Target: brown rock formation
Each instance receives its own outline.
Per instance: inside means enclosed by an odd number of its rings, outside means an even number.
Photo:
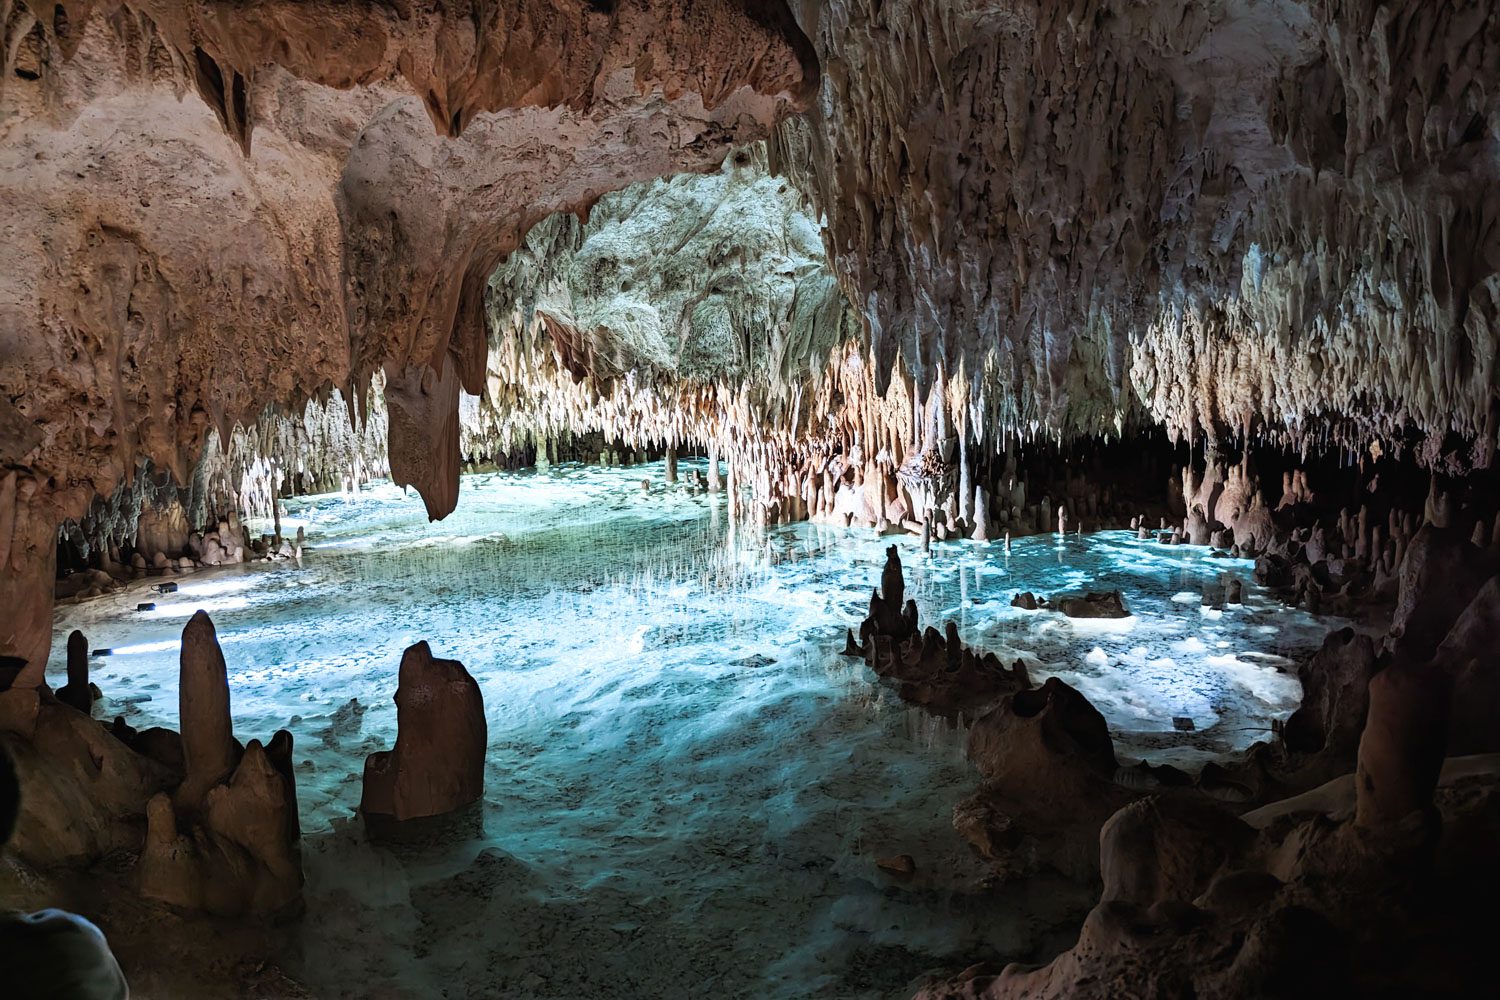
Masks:
[[[948,622],[944,634],[930,627],[920,632],[915,601],[905,600],[905,581],[897,546],[889,546],[879,588],[872,593],[869,616],[861,624],[858,642],[851,630],[846,637],[845,655],[862,656],[879,677],[894,683],[903,699],[945,715],[977,712],[1006,694],[1031,687],[1024,665],[1018,661],[1007,669],[993,653],[973,650],[959,640],[956,623]]]
[[[1399,593],[1391,627],[1392,645],[1402,656],[1423,661],[1431,655],[1483,585],[1500,567],[1496,555],[1475,547],[1462,531],[1429,525],[1418,531],[1406,551],[1399,573]]]
[[[152,742],[170,759],[180,747],[184,777],[172,794],[156,794],[146,807],[147,831],[135,877],[143,895],[181,907],[229,916],[279,913],[299,900],[302,878],[298,841],[300,833],[291,756],[291,733],[279,730],[266,747],[254,739],[241,750],[232,733],[227,671],[211,619],[200,609],[184,628],[181,651],[180,702],[181,742],[163,747],[161,739]],[[144,751],[151,748],[142,734],[125,733]]]
[[[29,864],[42,867],[66,864],[87,866],[114,852],[138,849],[145,823],[145,806],[149,798],[169,787],[173,779],[169,770],[140,755],[114,737],[104,726],[54,698],[45,688],[14,688],[0,693],[0,734],[14,758],[22,787],[23,815],[9,849]]]
[[[0,225],[18,241],[0,285],[0,389],[4,476],[0,481],[0,599],[23,613],[0,630],[0,651],[28,660],[32,684],[45,659],[54,527],[133,474],[143,455],[184,485],[211,427],[226,441],[235,422],[249,423],[269,404],[291,405],[351,382],[358,398],[374,372],[386,371],[410,420],[390,438],[392,466],[421,489],[436,516],[451,508],[457,464],[452,445],[456,383],[480,392],[486,366],[481,297],[491,269],[533,223],[555,210],[584,210],[602,193],[641,178],[714,167],[732,144],[764,136],[778,117],[801,106],[809,61],[788,18],[726,0],[628,0],[603,7],[581,3],[418,5],[291,3],[182,5],[134,1],[6,10],[0,102]]]
[[[1283,738],[1287,746],[1295,751],[1327,754],[1346,763],[1357,747],[1368,707],[1368,685],[1377,667],[1374,643],[1369,637],[1347,628],[1330,633],[1317,653],[1298,668],[1303,691],[1302,703],[1285,724]]]
[[[200,815],[186,821],[166,794],[156,795],[148,805],[148,829],[137,872],[142,895],[181,907],[227,916],[279,913],[298,901],[302,883],[295,800],[282,770],[257,740],[250,741],[229,780],[208,789]],[[289,735],[277,734],[290,751]]]
[[[984,778],[979,790],[955,808],[955,827],[989,860],[1008,875],[1026,874],[1043,867],[1080,877],[1089,877],[1097,870],[1099,831],[1106,818],[1133,796],[1131,792],[1114,784],[1117,762],[1104,718],[1080,693],[1056,678],[1049,678],[1040,688],[1016,692],[972,725],[967,754]]]
[[[398,733],[394,749],[371,754],[366,761],[361,811],[366,817],[402,821],[445,815],[475,803],[483,794],[487,729],[480,689],[459,661],[434,659],[425,640],[407,649],[402,659],[396,696]]]
[[[87,640],[81,631],[75,630],[69,635],[67,646],[67,683],[57,691],[57,700],[91,716],[94,697],[89,680],[89,648]]]
[[[174,794],[174,805],[191,813],[197,811],[209,789],[223,781],[233,771],[238,750],[233,737],[226,666],[211,619],[201,610],[195,613],[183,630],[180,655],[179,711],[186,776]]]
[[[1428,806],[1445,756],[1453,681],[1444,671],[1401,662],[1378,672],[1369,683],[1369,710],[1358,752],[1356,821],[1363,827],[1396,822]]]

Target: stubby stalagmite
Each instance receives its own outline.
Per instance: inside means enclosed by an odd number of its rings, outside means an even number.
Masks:
[[[459,661],[434,658],[425,640],[407,649],[402,658],[396,695],[398,734],[393,750],[372,753],[366,761],[361,812],[367,817],[403,821],[441,816],[474,804],[483,794],[487,732],[482,695],[475,681]]]

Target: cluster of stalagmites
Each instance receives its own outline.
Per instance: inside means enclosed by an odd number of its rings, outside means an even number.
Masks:
[[[16,855],[34,866],[91,864],[118,850],[137,854],[133,877],[142,895],[186,909],[227,915],[274,914],[296,905],[302,884],[291,733],[281,729],[267,742],[240,743],[233,735],[226,666],[211,621],[201,610],[188,622],[182,637],[180,688],[181,733],[159,728],[136,731],[118,718],[109,726],[90,718],[97,692],[88,682],[87,643],[79,632],[69,638],[68,683],[54,695],[46,686],[12,686],[0,693],[0,722],[21,774],[24,808],[15,843]]]
[[[1155,531],[1139,523],[1140,538],[1155,537],[1164,542],[1206,545],[1235,558],[1254,558],[1254,579],[1278,592],[1290,603],[1318,612],[1368,618],[1372,608],[1387,607],[1397,596],[1408,555],[1420,532],[1435,530],[1457,532],[1473,542],[1475,549],[1500,553],[1500,516],[1479,480],[1472,498],[1464,503],[1439,486],[1438,476],[1429,476],[1425,501],[1380,485],[1382,474],[1395,482],[1411,475],[1411,466],[1384,466],[1382,472],[1364,471],[1352,479],[1359,503],[1335,510],[1315,494],[1303,469],[1287,471],[1282,477],[1279,500],[1269,502],[1247,463],[1227,464],[1215,458],[1211,449],[1201,474],[1186,466],[1170,485],[1171,505],[1181,524]]]
[[[266,741],[241,742],[234,736],[227,667],[211,619],[200,609],[182,632],[179,687],[180,732],[158,727],[136,730],[119,717],[104,725],[91,717],[100,691],[88,681],[88,641],[76,630],[68,642],[68,681],[55,694],[45,685],[15,686],[22,664],[0,664],[0,734],[17,762],[23,789],[23,811],[14,842],[15,855],[34,867],[87,866],[119,851],[134,855],[133,883],[143,897],[184,910],[231,916],[279,917],[300,907],[302,876],[292,735],[283,728]],[[406,821],[438,818],[473,805],[482,796],[486,730],[482,698],[477,685],[458,661],[433,659],[425,641],[409,648],[402,659],[397,693],[398,735],[394,750],[373,753],[367,762],[361,811],[375,834],[400,834]]]
[[[938,711],[973,717],[967,753],[983,778],[980,788],[955,808],[954,826],[1005,877],[1050,870],[1102,883],[1101,901],[1086,918],[1078,943],[1044,967],[975,967],[923,990],[922,998],[1305,995],[1316,990],[1396,991],[1456,988],[1480,973],[1483,932],[1468,918],[1500,884],[1500,869],[1491,847],[1500,830],[1500,739],[1491,722],[1500,711],[1500,676],[1491,653],[1500,641],[1500,554],[1473,544],[1464,532],[1428,525],[1415,535],[1399,568],[1396,613],[1384,637],[1339,630],[1300,669],[1305,698],[1274,744],[1259,744],[1237,765],[1211,765],[1195,778],[1168,766],[1120,766],[1104,719],[1082,695],[1054,677],[1033,688],[1020,664],[1007,672],[991,655],[965,649],[953,628],[919,634],[916,607],[905,596],[899,559],[893,549],[868,618],[846,652],[864,655],[876,673],[894,681],[903,697]]]
[[[236,512],[232,511],[198,529],[191,528],[184,508],[175,498],[160,507],[145,505],[136,519],[136,531],[131,545],[123,548],[110,540],[94,544],[86,566],[67,572],[56,581],[55,596],[59,600],[94,597],[114,589],[121,582],[152,577],[165,577],[191,573],[199,569],[256,561],[291,561],[301,564],[306,532],[300,526],[293,537],[283,537],[279,531],[254,537]]]

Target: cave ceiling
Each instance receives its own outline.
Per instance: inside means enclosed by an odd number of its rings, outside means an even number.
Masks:
[[[772,167],[801,189],[821,220],[829,265],[857,314],[879,385],[897,378],[917,396],[960,383],[974,435],[1096,433],[1147,420],[1185,437],[1256,436],[1303,446],[1409,442],[1428,464],[1488,465],[1495,431],[1497,87],[1500,27],[1489,2],[1290,0],[810,0],[788,3],[676,0],[426,3],[19,3],[5,2],[0,117],[0,223],[11,250],[0,283],[0,462],[54,523],[114,488],[145,457],[185,482],[208,434],[340,388],[354,401],[379,371],[391,409],[391,470],[419,487],[436,517],[456,501],[459,394],[485,392],[489,355],[484,296],[492,274],[536,223],[560,211],[584,217],[602,194],[657,177],[718,170],[730,149],[768,139]],[[615,378],[622,358],[662,375],[662,353],[624,342],[592,347]]]

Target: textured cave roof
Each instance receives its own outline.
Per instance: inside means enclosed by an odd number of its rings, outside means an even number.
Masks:
[[[584,212],[607,191],[685,170],[715,170],[732,146],[772,135],[772,159],[826,214],[825,244],[837,278],[863,319],[882,385],[896,370],[915,392],[962,383],[976,434],[1092,434],[1144,417],[1184,435],[1253,435],[1307,445],[1359,445],[1374,436],[1419,443],[1422,460],[1455,468],[1489,462],[1495,427],[1497,111],[1500,24],[1491,1],[1366,3],[1353,0],[817,0],[658,0],[430,3],[106,2],[7,6],[0,105],[1,228],[15,251],[0,285],[0,460],[42,486],[58,514],[78,513],[93,492],[108,493],[145,455],[183,480],[208,432],[340,386],[358,388],[381,369],[393,404],[392,466],[447,508],[459,390],[485,386],[484,292],[491,272],[535,223],[558,211]],[[664,334],[620,317],[590,325],[619,335],[593,351],[659,374],[691,372]]]

